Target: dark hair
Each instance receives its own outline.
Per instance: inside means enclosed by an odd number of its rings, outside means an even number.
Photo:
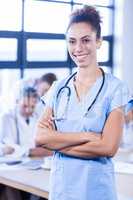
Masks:
[[[29,97],[27,98],[33,97],[34,98],[38,98],[38,94],[36,89],[32,87],[27,86],[29,87],[24,87],[21,92],[20,97],[20,98],[25,97]]]
[[[82,8],[74,10],[71,14],[70,17],[69,23],[67,28],[67,32],[69,30],[70,26],[74,23],[86,22],[87,23],[91,25],[92,27],[96,32],[96,37],[99,39],[101,36],[101,27],[100,23],[102,22],[101,19],[101,18],[98,11],[97,11],[95,7],[91,6],[84,5]]]
[[[55,74],[53,73],[47,73],[42,76],[41,77],[39,80],[39,82],[46,82],[51,86],[54,81],[58,79],[57,78]]]

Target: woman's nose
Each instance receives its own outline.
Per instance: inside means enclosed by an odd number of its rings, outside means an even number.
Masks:
[[[81,52],[83,49],[83,44],[81,42],[77,42],[75,48],[75,49],[77,52]]]

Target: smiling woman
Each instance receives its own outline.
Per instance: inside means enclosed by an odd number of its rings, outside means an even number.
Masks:
[[[68,50],[71,57],[78,66],[86,66],[96,64],[97,49],[100,48],[101,44],[101,27],[100,25],[101,21],[100,17],[96,11],[92,9],[91,11],[90,9],[90,14],[89,16],[87,12],[87,8],[86,6],[86,10],[83,14],[82,10],[81,13],[79,9],[78,14],[78,18],[76,12],[73,12],[67,29],[67,36]]]
[[[77,65],[77,72],[70,76],[62,80],[57,81],[51,88],[43,99],[46,105],[46,108],[44,113],[40,119],[37,126],[37,136],[36,141],[37,145],[41,145],[45,148],[55,151],[53,158],[49,200],[104,200],[117,200],[114,177],[113,165],[111,159],[115,154],[119,146],[122,133],[124,117],[124,111],[123,107],[128,103],[128,90],[124,84],[118,79],[112,75],[106,73],[98,66],[97,55],[97,49],[99,49],[101,45],[101,29],[100,25],[101,21],[100,16],[96,9],[91,6],[84,6],[84,7],[73,12],[70,16],[70,21],[66,33],[67,45],[70,56]]]
[[[67,33],[68,49],[70,55],[77,65],[81,67],[91,65],[96,64],[96,52],[99,47],[100,49],[101,42],[101,38],[97,38],[96,33],[95,29],[94,31],[91,25],[84,22],[80,22],[82,23],[74,23],[69,29]]]

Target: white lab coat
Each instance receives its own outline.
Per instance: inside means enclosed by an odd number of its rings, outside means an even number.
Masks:
[[[45,108],[45,104],[42,103],[41,100],[37,103],[35,112],[40,116],[44,113]]]
[[[35,128],[37,120],[39,116],[37,113],[35,113],[28,119],[30,120],[29,124],[27,124],[24,117],[20,114],[19,109],[18,107],[13,108],[15,109],[10,110],[2,115],[0,125],[0,138],[1,142],[0,143],[3,143],[11,146],[15,148],[15,153],[20,156],[27,155],[28,155],[29,151],[29,149],[34,147],[35,145],[35,139],[34,141],[35,135]]]

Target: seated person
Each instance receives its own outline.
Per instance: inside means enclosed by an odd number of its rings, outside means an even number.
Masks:
[[[45,95],[52,85],[54,81],[58,80],[57,79],[56,75],[53,73],[47,73],[43,75],[37,80],[36,86],[37,92],[40,100],[37,105],[36,110],[40,116],[42,113],[43,113],[45,104],[42,100],[41,102],[41,97]]]
[[[57,78],[55,74],[53,73],[47,73],[43,75],[38,79],[36,87],[37,87],[37,91],[40,98],[47,92],[53,83],[53,82],[57,80]]]
[[[36,121],[37,121],[39,116],[36,112],[35,110],[38,100],[38,96],[37,92],[34,88],[30,87],[24,87],[22,91],[18,100],[14,108],[9,110],[1,116],[0,127],[0,155],[3,156],[3,155],[15,153],[20,156],[48,156],[52,154],[52,152],[48,150],[41,147],[35,147],[34,142]],[[27,193],[19,191],[9,187],[2,187],[2,191],[3,191],[0,195],[0,200],[4,195],[6,200],[7,199],[11,199],[11,198],[15,200],[29,199],[33,197],[35,197]]]
[[[35,135],[35,128],[36,122],[39,116],[35,111],[36,106],[38,101],[38,96],[37,92],[34,88],[30,87],[24,87],[22,91],[19,99],[17,103],[13,109],[3,114],[1,118],[1,125],[0,129],[1,133],[0,134],[2,146],[3,145],[13,148],[14,152],[21,156],[25,155],[26,156],[48,156],[50,152],[49,151],[39,147],[35,147],[34,141]]]

